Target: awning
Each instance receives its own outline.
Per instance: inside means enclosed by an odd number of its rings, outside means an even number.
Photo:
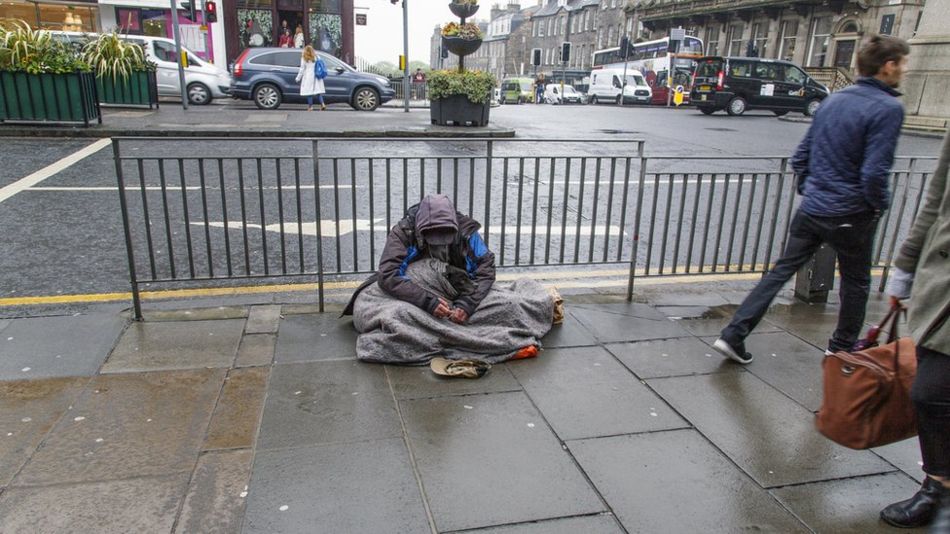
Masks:
[[[170,9],[171,7],[170,2],[165,0],[99,0],[98,4],[105,5],[111,5],[134,8],[159,9]],[[179,4],[176,1],[176,6]]]

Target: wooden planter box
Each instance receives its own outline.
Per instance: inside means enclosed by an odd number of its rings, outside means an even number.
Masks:
[[[450,125],[463,126],[467,125],[478,126],[485,126],[489,123],[490,101],[480,104],[472,103],[465,95],[454,95],[440,99],[430,101],[430,109],[431,123],[439,125]]]
[[[142,107],[151,109],[159,107],[156,72],[140,71],[131,73],[129,77],[118,77],[114,79],[110,76],[95,78],[100,104],[121,107]]]
[[[65,74],[33,74],[18,72],[0,71],[0,122],[12,121],[42,123],[81,123],[88,126],[95,121],[101,124],[101,115],[97,94],[95,76],[91,73],[78,72]]]

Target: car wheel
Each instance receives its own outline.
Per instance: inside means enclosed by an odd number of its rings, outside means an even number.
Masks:
[[[780,117],[785,115],[789,112],[784,110],[781,111],[773,110],[773,113],[778,117]]]
[[[379,105],[379,95],[377,91],[370,87],[360,87],[353,96],[354,107],[361,111],[374,111]]]
[[[812,99],[807,102],[804,111],[804,115],[811,117],[815,115],[820,106],[820,101],[816,99]]]
[[[707,115],[711,115],[716,112],[715,108],[707,107],[700,107],[698,108],[703,114]]]
[[[618,95],[615,100],[615,102],[617,105],[621,105],[622,103],[622,96],[620,95]]]
[[[261,84],[254,89],[253,98],[256,105],[259,109],[266,110],[275,110],[281,105],[282,97],[280,90],[275,85],[269,84]]]
[[[187,86],[187,95],[189,104],[196,105],[206,105],[211,103],[212,96],[209,88],[203,84],[199,83],[193,83]]]
[[[732,99],[727,106],[727,113],[732,116],[739,116],[743,114],[746,110],[747,104],[745,99],[741,97],[737,96]]]
[[[598,104],[598,99],[596,95],[594,95],[590,97],[590,104],[594,105]]]

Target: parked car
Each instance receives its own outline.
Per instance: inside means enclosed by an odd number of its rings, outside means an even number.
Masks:
[[[227,71],[201,59],[193,52],[183,47],[187,55],[187,65],[184,69],[186,93],[190,104],[199,105],[209,104],[215,98],[222,98],[228,96],[231,82],[231,77]],[[122,35],[122,39],[142,46],[148,60],[156,64],[156,76],[159,96],[180,96],[181,90],[177,58],[178,56],[174,40],[166,38],[136,35]],[[79,45],[98,36],[94,34],[74,32],[53,31],[49,32],[58,38]]]
[[[283,102],[306,102],[306,97],[300,95],[300,84],[295,80],[299,69],[302,51],[298,49],[262,47],[245,49],[232,66],[231,94],[234,99],[253,100],[258,108],[266,110],[278,109]],[[346,103],[358,111],[372,111],[395,97],[395,91],[386,77],[360,72],[337,58],[323,52],[318,53],[327,66],[328,74],[324,81],[326,90],[325,103]]]
[[[513,103],[535,103],[534,82],[531,78],[523,77],[517,78],[506,78],[502,81],[500,99],[500,104]]]
[[[604,102],[620,104],[622,98],[623,104],[632,103],[648,104],[652,96],[652,91],[641,73],[635,70],[626,70],[626,84],[622,82],[625,72],[621,69],[601,69],[592,71],[590,87],[588,91],[589,103],[594,104]]]
[[[708,115],[720,110],[726,110],[729,115],[738,116],[749,110],[770,110],[778,116],[784,115],[791,111],[801,112],[808,116],[815,114],[822,100],[829,95],[829,89],[808,76],[802,69],[790,62],[758,58],[740,58],[711,56],[698,59],[691,94],[691,101],[703,113]]]
[[[581,104],[584,102],[581,93],[577,92],[571,85],[563,85],[563,94],[561,94],[561,84],[547,84],[545,87],[544,98],[544,102],[551,104],[565,104],[572,103]]]

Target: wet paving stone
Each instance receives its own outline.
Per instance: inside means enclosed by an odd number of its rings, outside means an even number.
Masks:
[[[691,335],[687,331],[648,305],[633,303],[626,304],[580,305],[573,307],[572,313],[595,337],[598,341],[602,343],[683,337]]]
[[[204,446],[206,450],[213,449],[250,448],[254,444],[264,402],[269,368],[231,369],[226,379],[209,426]]]
[[[576,534],[580,533],[603,534],[622,534],[622,530],[613,516],[604,514],[590,516],[565,518],[501,526],[490,528],[464,531],[471,534]]]
[[[743,366],[747,370],[790,397],[813,412],[819,409],[822,398],[822,361],[824,357],[824,351],[787,333],[775,333],[753,334],[746,339],[746,349],[755,357],[750,365]]]
[[[697,432],[693,430],[673,431],[594,439],[571,442],[569,446],[575,457],[628,532],[807,532],[806,528],[780,506]]]
[[[566,440],[688,427],[688,423],[681,418],[661,399],[651,391],[601,347],[555,349],[544,351],[540,357],[511,363],[510,368],[562,441]]]
[[[510,364],[495,364],[486,375],[476,380],[445,377],[435,374],[428,365],[422,366],[386,366],[386,373],[398,400],[453,396],[488,393],[515,391],[521,391],[522,387],[510,372]],[[542,352],[542,357],[547,352]]]
[[[0,382],[0,487],[6,486],[17,472],[23,466],[52,427],[76,400],[89,380],[88,378],[72,377],[24,381]]]
[[[291,315],[281,320],[279,329],[276,356],[276,363],[290,363],[327,360],[356,359],[356,340],[358,335],[349,318],[341,319],[335,314],[329,314]]]
[[[99,376],[92,380],[67,414],[54,428],[44,443],[14,481],[13,485],[34,485],[116,479],[137,476],[161,475],[191,471],[203,441],[213,407],[226,371],[208,369],[184,372],[166,372]]]
[[[11,320],[0,336],[0,380],[13,380],[71,376],[92,376],[96,373],[121,334],[126,322],[123,318],[111,315],[93,315],[28,318]]]
[[[145,315],[148,322],[169,322],[215,320],[240,319],[248,317],[248,308],[245,306],[218,306],[211,307],[184,309],[175,309],[167,310],[157,309],[148,311]]]
[[[813,414],[750,373],[720,373],[708,375],[649,380],[650,385],[705,436],[762,486],[769,487],[888,472],[895,469],[868,451],[855,451],[836,445],[815,431]]]
[[[738,366],[731,365],[700,340],[691,337],[684,338],[609,344],[604,346],[641,379],[722,372],[735,372],[739,370]]]
[[[275,356],[276,342],[276,335],[270,334],[255,334],[251,335],[244,335],[241,341],[235,361],[234,366],[240,368],[245,367],[264,366],[268,366],[272,364]]]
[[[245,329],[245,334],[276,334],[281,316],[281,306],[277,305],[250,306],[247,322]]]
[[[600,512],[605,511],[602,503],[524,393],[498,393],[479,396],[442,399],[411,400],[400,403],[416,461],[439,531],[457,530]]]
[[[252,450],[211,451],[201,455],[189,486],[177,525],[175,529],[175,533],[240,533],[242,526],[253,457]]]
[[[311,532],[344,533],[371,533],[390,532],[428,534],[430,530],[418,485],[412,471],[404,440],[391,439],[258,452],[255,459],[252,480],[250,484],[244,532],[248,534],[261,533],[273,534]]]
[[[570,309],[566,309],[565,318],[563,323],[559,325],[553,325],[551,329],[541,340],[542,347],[546,349],[552,348],[586,346],[592,346],[598,344],[592,333],[585,328]]]
[[[815,532],[842,534],[894,533],[897,529],[886,524],[879,517],[880,510],[892,503],[908,499],[920,488],[919,484],[901,473],[888,474],[808,484],[772,490],[772,494],[793,513],[811,527]],[[924,533],[927,529],[915,529]]]
[[[41,487],[6,489],[0,497],[0,532],[19,533],[91,533],[104,534],[170,532],[188,480],[188,473],[180,475]]]
[[[906,475],[919,482],[922,483],[925,477],[922,467],[922,459],[920,447],[918,439],[916,437],[885,446],[872,449],[872,451],[903,471]]]
[[[230,367],[235,359],[245,321],[241,319],[232,320],[144,323],[132,323],[102,369],[102,373],[114,373],[205,368],[210,367]]]
[[[402,432],[392,395],[387,382],[384,366],[353,361],[330,361],[298,364],[278,365],[273,368],[258,443],[258,449],[294,447],[323,443],[357,441],[401,436]]]

